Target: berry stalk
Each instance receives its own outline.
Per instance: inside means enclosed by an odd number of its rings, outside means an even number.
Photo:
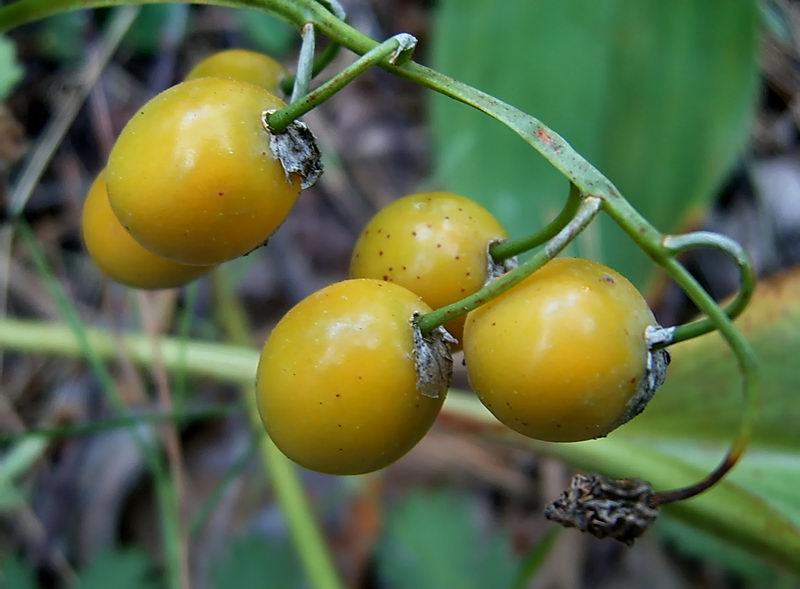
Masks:
[[[600,210],[601,202],[599,198],[591,196],[582,200],[574,216],[559,232],[546,243],[543,249],[515,269],[492,281],[478,291],[463,299],[422,316],[417,323],[423,335],[429,333],[437,327],[463,315],[505,292],[523,280],[561,252],[592,220]]]

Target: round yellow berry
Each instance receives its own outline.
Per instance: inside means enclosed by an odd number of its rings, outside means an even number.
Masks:
[[[486,407],[504,424],[525,435],[536,439],[561,442],[586,440],[604,436],[624,421],[645,375],[648,353],[644,330],[656,322],[647,304],[632,284],[614,270],[593,261],[560,257],[552,261],[511,289],[468,315],[464,335],[464,351],[470,384]]]
[[[285,76],[286,72],[283,66],[271,57],[258,52],[241,49],[228,49],[212,54],[201,61],[192,68],[186,77],[186,81],[204,77],[227,78],[250,83],[277,94],[281,79]]]
[[[154,253],[181,263],[204,265],[219,263],[242,255],[263,244],[289,213],[300,191],[299,177],[287,178],[281,164],[270,151],[270,136],[261,125],[262,110],[282,107],[284,102],[267,91],[248,83],[216,78],[200,78],[173,86],[149,101],[125,127],[112,150],[106,170],[110,204],[118,219],[137,241]]]
[[[488,258],[487,248],[491,242],[505,238],[506,232],[496,219],[485,209],[468,198],[447,192],[431,192],[409,195],[397,200],[376,214],[361,233],[353,252],[350,272],[353,277],[373,278],[392,282],[405,287],[421,296],[434,309],[454,302],[480,289],[487,280]],[[462,336],[464,318],[459,318],[448,323],[445,327],[459,340]]]
[[[93,261],[108,276],[121,284],[142,289],[155,289],[175,287],[185,284],[209,271],[211,267],[180,264],[156,255],[148,251],[132,238],[116,218],[109,204],[104,177],[102,172],[91,186],[83,205],[81,226],[84,243]]]
[[[421,395],[416,389],[416,373],[413,355],[412,316],[431,310],[418,296],[400,286],[376,280],[347,280],[329,286],[304,299],[286,314],[273,330],[262,352],[257,376],[257,397],[260,414],[268,434],[281,451],[298,464],[317,471],[334,474],[360,474],[383,468],[401,457],[421,439],[433,423],[442,405],[443,397],[435,399]]]

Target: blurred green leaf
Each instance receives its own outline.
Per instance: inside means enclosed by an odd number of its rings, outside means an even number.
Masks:
[[[143,5],[139,14],[126,35],[123,44],[128,50],[134,53],[150,56],[155,54],[160,50],[162,37],[165,28],[173,24],[182,32],[188,13],[188,9],[186,5],[167,4]]]
[[[4,100],[10,94],[14,87],[23,75],[23,71],[16,58],[16,51],[14,43],[9,40],[5,35],[0,34],[0,101]]]
[[[555,542],[562,528],[553,525],[546,533],[542,539],[526,554],[521,564],[513,585],[513,589],[524,589],[528,588],[543,564],[545,563],[555,545]]]
[[[3,559],[0,563],[0,589],[37,589],[37,584],[34,570],[28,563],[13,555]]]
[[[390,509],[384,535],[378,550],[378,569],[387,586],[396,589],[439,589],[445,587],[457,587],[461,589],[481,589],[488,587],[511,588],[520,561],[512,554],[509,539],[496,533],[489,533],[481,527],[468,496],[447,492],[417,492],[401,501]]]
[[[542,119],[603,171],[644,216],[665,232],[676,228],[693,209],[706,206],[743,143],[754,108],[757,84],[758,8],[756,0],[673,0],[608,0],[602,3],[585,0],[509,0],[500,7],[492,0],[441,0],[433,38],[432,59],[434,66]],[[516,237],[527,234],[557,214],[567,195],[567,182],[528,146],[496,122],[454,101],[436,95],[432,100],[432,124],[439,161],[437,174],[451,189],[473,197],[490,208]],[[611,222],[604,218],[579,242],[580,255],[601,258],[641,286],[648,281],[653,265]]]
[[[656,432],[658,437],[711,443],[731,437],[741,417],[740,378],[734,357],[721,336],[715,333],[670,348],[673,358],[666,383],[658,392],[644,413],[621,430],[626,437],[652,437]],[[754,440],[759,448],[778,453],[800,451],[800,378],[797,363],[800,352],[800,270],[793,270],[760,282],[750,305],[736,323],[756,351],[761,367],[759,412],[754,431]]]
[[[151,589],[159,586],[153,578],[153,567],[152,563],[145,553],[139,550],[127,550],[123,551],[109,551],[101,554],[92,562],[80,572],[79,578],[76,584],[76,589],[107,589],[112,586],[116,589]]]
[[[212,570],[214,582],[213,586],[219,589],[234,587],[238,589],[261,589],[265,587],[273,587],[283,589],[299,589],[304,587],[305,576],[295,553],[287,543],[269,542],[260,536],[250,535],[241,538],[232,543],[228,551]]]
[[[800,270],[793,270],[761,282],[748,309],[736,322],[756,351],[761,367],[760,406],[748,452],[724,482],[694,499],[667,508],[667,512],[765,558],[800,572],[800,431],[800,373],[796,368],[800,347]],[[742,414],[741,383],[735,360],[722,338],[715,333],[673,346],[668,379],[642,414],[604,440],[564,445],[542,444],[541,448],[576,464],[619,477],[635,476],[652,481],[658,488],[675,487],[695,482],[721,460]]]
[[[750,589],[767,588],[771,589],[775,587],[780,573],[747,552],[719,538],[690,526],[673,518],[663,517],[658,521],[656,530],[677,553],[687,557],[698,557],[721,566],[737,576]]]
[[[44,56],[60,62],[73,62],[83,55],[86,49],[84,38],[85,30],[90,14],[86,10],[55,15],[42,21],[37,27],[36,42],[40,53]]]
[[[21,506],[27,496],[23,491],[12,484],[8,483],[0,482],[0,514],[12,511]]]
[[[235,14],[236,19],[244,33],[255,48],[274,57],[281,57],[290,51],[298,37],[295,29],[285,22],[260,10],[246,10],[236,9]]]

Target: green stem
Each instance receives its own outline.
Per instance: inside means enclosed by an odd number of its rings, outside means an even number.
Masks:
[[[297,62],[297,71],[293,87],[291,98],[292,103],[297,101],[308,93],[313,72],[313,65],[316,41],[315,36],[315,29],[313,23],[308,23],[303,26],[302,33],[302,43]]]
[[[495,262],[500,263],[510,258],[535,248],[539,246],[556,235],[575,215],[581,202],[580,191],[571,183],[568,199],[560,213],[547,225],[529,236],[512,240],[506,240],[494,243],[490,248],[490,254]]]
[[[120,355],[121,346],[132,362],[140,366],[149,366],[153,361],[152,347],[148,338],[140,334],[125,334],[113,335],[107,331],[83,327],[81,329],[83,335],[79,336],[67,325],[36,321],[0,318],[0,347],[33,354],[42,353],[87,360],[94,363],[93,356],[107,360],[112,360]],[[251,385],[258,361],[258,352],[251,348],[208,342],[193,341],[186,344],[177,338],[163,337],[161,341],[161,354],[165,366],[173,370],[183,366],[187,372],[197,378],[216,379],[226,382]]]
[[[487,94],[429,68],[410,61],[402,63],[391,59],[377,59],[373,63],[387,70],[475,108],[510,128],[567,178],[585,196],[599,199],[604,209],[631,237],[647,253],[673,276],[706,315],[709,321],[722,332],[736,355],[743,375],[747,404],[742,428],[752,417],[756,388],[757,369],[750,349],[743,337],[733,326],[728,317],[671,256],[661,240],[663,236],[636,212],[607,178],[578,153],[560,136],[537,119]],[[299,28],[308,22],[313,22],[318,32],[360,55],[369,55],[379,44],[341,20],[324,6],[312,0],[199,0],[199,4],[256,7],[275,12]],[[19,0],[0,9],[0,31],[62,11],[83,8],[129,4],[133,0]],[[348,80],[337,75],[338,81],[311,101],[303,102],[306,98],[273,115],[269,123],[276,130],[333,94],[338,83],[346,84]],[[452,305],[424,316],[421,323],[429,329],[468,310],[474,300]],[[748,436],[741,431],[735,442],[736,449]],[[154,3],[158,0],[135,0],[139,3]]]
[[[399,34],[387,40],[369,51],[326,83],[299,99],[295,99],[287,106],[270,114],[266,117],[268,126],[273,133],[280,133],[293,121],[327,100],[371,67],[384,61],[394,63],[402,53],[410,51],[417,42],[414,38],[406,34]]]
[[[320,74],[337,56],[341,47],[338,43],[332,42],[325,48],[321,54],[314,59],[311,72],[311,79]],[[327,7],[329,11],[342,21],[346,21],[346,13],[342,6],[335,0],[323,0],[321,3]],[[293,90],[296,76],[288,76],[281,81],[281,88],[286,95],[290,94]]]
[[[243,390],[251,427],[261,441],[260,447],[263,464],[273,486],[277,501],[286,520],[295,546],[313,587],[323,589],[338,589],[342,586],[325,542],[303,490],[296,468],[278,449],[264,431],[257,407],[251,372],[251,379]],[[231,288],[230,282],[224,279],[223,269],[216,269],[212,276],[217,307],[217,318],[225,330],[230,341],[240,345],[248,345],[250,338],[247,320],[243,309]]]
[[[736,264],[740,274],[740,288],[732,302],[726,307],[725,312],[731,319],[735,319],[743,312],[750,300],[755,289],[756,277],[749,255],[738,243],[727,237],[716,233],[702,231],[674,236],[665,236],[662,241],[664,248],[673,256],[691,249],[705,247],[719,250],[731,257]],[[703,319],[675,327],[669,343],[675,343],[694,338],[714,330],[716,326],[708,317]]]
[[[124,411],[126,406],[123,398],[100,355],[95,350],[83,324],[68,296],[52,272],[29,226],[21,221],[16,224],[17,232],[25,243],[33,261],[58,307],[60,314],[69,327],[81,353],[88,360],[93,373],[98,380],[110,404],[118,411]],[[159,456],[153,444],[136,427],[129,430],[153,479],[160,512],[161,531],[164,544],[170,586],[174,589],[180,589],[185,586],[181,571],[182,558],[179,511],[174,487],[165,472]],[[151,339],[147,338],[144,343],[151,348],[150,358],[153,359]]]
[[[706,314],[709,320],[715,324],[732,349],[737,358],[743,378],[742,387],[744,402],[744,408],[740,423],[726,455],[720,464],[704,478],[695,484],[682,488],[657,493],[653,498],[655,504],[660,505],[690,498],[709,488],[724,477],[736,464],[744,453],[750,438],[757,410],[757,382],[758,378],[757,363],[754,351],[736,328],[726,313],[718,306],[714,300],[687,270],[677,261],[670,258],[665,262],[665,268],[670,277],[678,283],[697,307]]]
[[[753,349],[733,324],[731,319],[687,270],[670,255],[674,252],[664,245],[665,238],[653,227],[626,201],[622,198],[603,203],[607,212],[633,240],[667,271],[668,275],[681,287],[690,299],[721,333],[736,356],[742,377],[742,386],[744,405],[741,421],[727,454],[719,466],[697,483],[683,488],[656,494],[653,501],[657,504],[666,504],[694,496],[709,488],[724,477],[736,464],[744,452],[749,440],[757,408],[758,378],[758,366]],[[734,248],[730,251],[722,241],[714,240],[712,247],[720,247],[747,266],[746,257],[738,257]],[[690,238],[672,245],[679,249],[692,243],[707,242],[702,236]],[[744,281],[750,273],[749,269],[742,273]],[[743,290],[747,292],[753,288],[743,284]]]
[[[546,243],[544,248],[536,253],[528,260],[515,269],[492,281],[478,291],[461,300],[426,314],[419,318],[418,325],[423,334],[430,333],[433,329],[465,314],[475,309],[503,293],[543,266],[546,262],[552,259],[591,222],[600,209],[601,201],[595,197],[588,197],[583,199],[571,221]]]
[[[132,413],[78,424],[49,427],[34,428],[18,433],[0,433],[0,443],[8,442],[31,437],[54,439],[91,435],[109,430],[135,427],[143,423],[150,423],[154,424],[166,422],[186,423],[190,422],[215,419],[229,415],[243,409],[235,405],[221,405],[159,413]]]
[[[317,77],[337,56],[341,47],[338,43],[329,43],[314,60],[312,67],[311,79]],[[296,75],[289,75],[281,81],[281,88],[285,94],[289,94],[293,91]]]

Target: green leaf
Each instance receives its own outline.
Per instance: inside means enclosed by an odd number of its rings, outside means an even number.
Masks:
[[[55,15],[43,21],[37,29],[36,40],[39,51],[43,56],[62,62],[73,62],[83,55],[85,50],[84,35],[89,15],[86,11],[80,11]]]
[[[757,83],[758,11],[756,0],[672,0],[608,0],[600,3],[583,0],[508,0],[499,10],[494,0],[441,0],[432,49],[433,66],[536,116],[564,137],[583,155],[605,173],[644,216],[665,232],[676,229],[693,209],[706,206],[743,143],[754,109]],[[469,195],[490,208],[516,237],[528,234],[556,215],[567,195],[567,181],[512,134],[493,121],[453,101],[432,94],[432,122],[438,160],[437,176],[451,189]],[[646,284],[654,265],[606,218],[592,228],[579,245],[581,255],[600,258],[639,284]]]
[[[80,573],[75,589],[106,589],[110,587],[117,589],[151,589],[159,586],[153,579],[153,564],[144,552],[137,550],[126,550],[124,551],[109,551],[101,554]]]
[[[800,461],[800,404],[798,398],[800,379],[796,366],[800,344],[800,270],[794,270],[760,283],[749,308],[736,322],[755,349],[761,366],[760,408],[749,450],[737,466],[721,483],[693,499],[666,506],[665,513],[750,552],[754,556],[800,573]],[[673,359],[666,382],[642,414],[603,440],[566,444],[537,443],[512,434],[516,441],[529,444],[539,451],[560,458],[580,468],[620,478],[633,477],[648,480],[659,490],[675,488],[697,482],[722,460],[742,412],[739,375],[733,356],[719,335],[711,334],[670,347]],[[447,407],[458,414],[475,416],[484,410],[473,400],[450,394]]]
[[[248,535],[233,542],[228,551],[212,568],[213,586],[222,589],[233,587],[240,589],[260,589],[264,587],[274,587],[284,589],[299,589],[304,587],[305,576],[295,553],[288,544],[269,542],[260,536]]]
[[[284,55],[291,50],[297,38],[297,34],[291,26],[278,18],[259,10],[247,10],[237,9],[235,13],[236,19],[243,31],[255,48],[272,56],[279,57]]]
[[[670,517],[662,517],[658,522],[656,530],[665,540],[673,550],[682,555],[689,557],[700,557],[704,560],[719,565],[745,581],[745,586],[751,589],[761,588],[766,589],[775,587],[780,576],[778,572],[747,552],[718,537],[713,536]]]
[[[23,75],[23,71],[16,59],[16,50],[14,44],[4,35],[0,34],[0,101],[4,100],[12,91]]]
[[[0,482],[0,514],[13,511],[22,505],[26,498],[26,493],[12,484]]]
[[[0,565],[0,589],[36,589],[37,585],[34,569],[28,563],[13,555],[3,559]]]
[[[378,550],[378,569],[387,586],[394,588],[437,589],[444,587],[457,587],[461,589],[477,589],[486,587],[511,588],[520,561],[511,554],[510,542],[507,537],[482,530],[468,496],[446,492],[417,492],[395,505],[389,512],[385,533]]]
[[[187,5],[165,4],[143,5],[139,14],[126,35],[123,44],[131,52],[149,56],[156,54],[159,50],[165,27],[170,26],[176,26],[175,33],[182,35],[189,12]]]

